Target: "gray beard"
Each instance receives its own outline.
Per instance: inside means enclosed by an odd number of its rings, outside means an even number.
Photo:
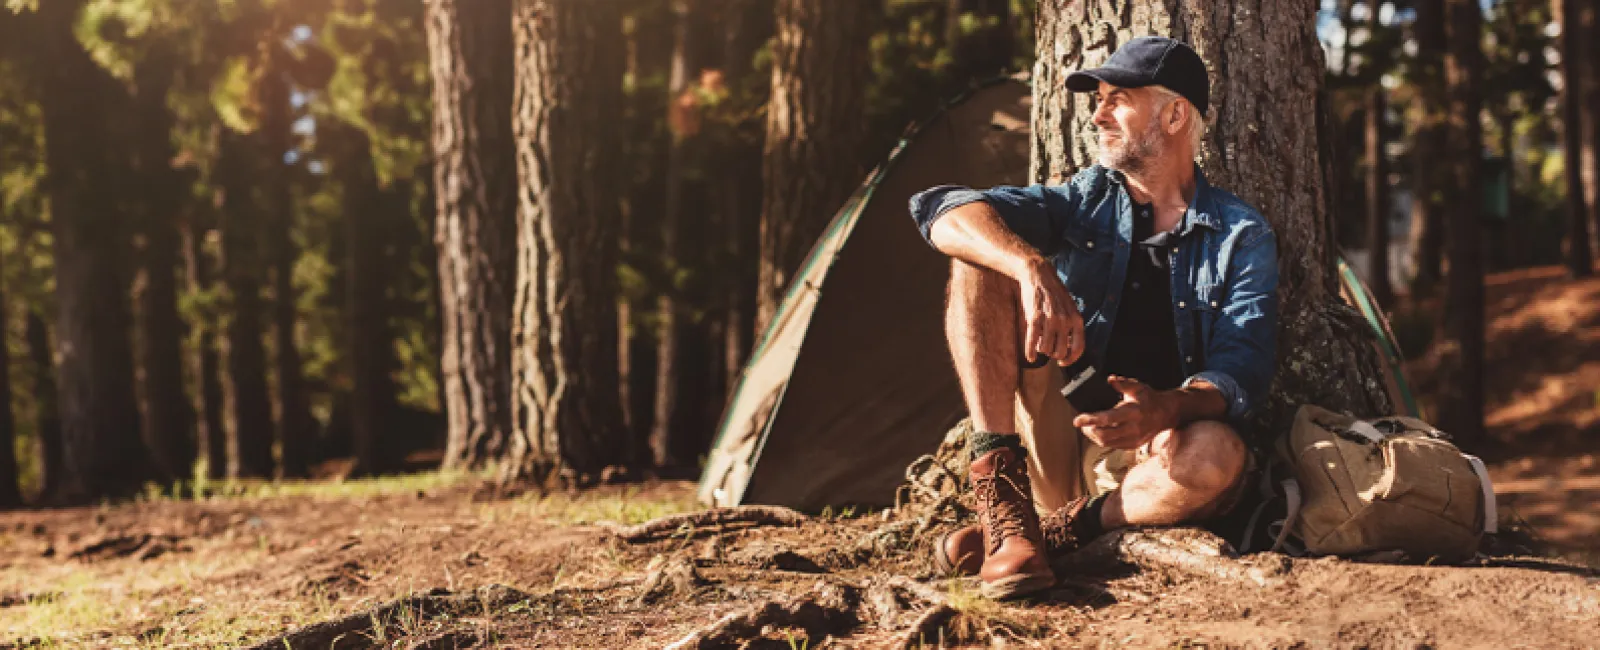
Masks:
[[[1125,138],[1119,147],[1102,147],[1100,154],[1100,162],[1105,167],[1135,176],[1141,175],[1149,169],[1150,163],[1162,153],[1163,148],[1159,130],[1156,124],[1152,124],[1136,138],[1130,141]]]

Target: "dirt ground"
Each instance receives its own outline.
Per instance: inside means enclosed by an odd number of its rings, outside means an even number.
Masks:
[[[554,647],[657,648],[746,614],[760,615],[753,626],[724,626],[684,647],[858,647],[958,645],[1188,647],[1561,648],[1600,647],[1600,573],[1595,550],[1600,528],[1600,281],[1570,282],[1544,270],[1490,279],[1490,427],[1497,441],[1493,465],[1504,521],[1541,542],[1509,554],[1504,546],[1466,567],[1364,564],[1332,559],[1301,560],[1270,554],[1212,558],[1206,568],[1139,561],[1073,564],[1055,590],[1029,602],[997,604],[978,597],[974,583],[931,575],[914,511],[822,513],[794,526],[672,528],[655,537],[626,542],[618,528],[694,509],[691,484],[671,482],[601,488],[577,493],[498,495],[477,476],[439,473],[335,483],[223,486],[211,497],[178,499],[156,495],[121,505],[0,513],[0,647]],[[1122,538],[1210,552],[1216,539],[1179,529]],[[1422,392],[1435,384],[1427,354],[1409,367]]]

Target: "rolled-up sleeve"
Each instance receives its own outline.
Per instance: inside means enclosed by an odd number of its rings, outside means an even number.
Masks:
[[[985,190],[976,190],[962,186],[945,185],[931,188],[913,196],[910,201],[910,211],[924,239],[930,242],[933,224],[946,213],[961,206],[981,201],[993,208],[1011,231],[1044,254],[1051,255],[1061,240],[1062,227],[1076,214],[1075,189],[1071,186],[1049,186],[1037,185],[1026,187],[1000,186]]]
[[[1206,344],[1204,370],[1189,378],[1185,385],[1203,379],[1217,388],[1227,400],[1229,422],[1240,423],[1261,403],[1269,389],[1276,366],[1276,340],[1278,316],[1277,286],[1278,270],[1276,237],[1269,229],[1263,228],[1261,232],[1245,243],[1232,257],[1228,274],[1232,279],[1226,293],[1227,300]]]

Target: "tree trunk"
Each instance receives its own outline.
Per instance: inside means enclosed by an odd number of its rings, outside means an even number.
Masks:
[[[1600,37],[1600,0],[1587,0],[1581,11],[1583,32],[1588,36],[1576,45],[1578,58],[1588,64],[1579,66],[1582,91],[1583,154],[1581,164],[1587,213],[1586,229],[1590,261],[1600,257],[1600,58],[1600,43],[1595,40]]]
[[[433,144],[435,156],[436,234],[443,322],[442,377],[448,429],[444,467],[478,467],[504,453],[511,431],[510,295],[515,276],[516,160],[511,134],[513,59],[510,0],[432,0],[427,20],[434,96]]]
[[[51,205],[57,304],[58,359],[63,452],[63,496],[70,500],[131,494],[149,477],[149,461],[139,435],[130,335],[131,320],[124,262],[129,233],[119,226],[129,221],[119,212],[118,195],[129,184],[129,171],[113,154],[116,138],[112,123],[120,115],[111,104],[120,88],[83,50],[72,31],[81,1],[59,0],[39,4],[35,24],[22,32],[34,34],[37,43],[40,101],[45,129],[47,176],[45,182]]]
[[[136,108],[139,175],[143,188],[141,221],[144,243],[142,262],[145,285],[140,297],[139,346],[143,369],[140,380],[144,405],[142,428],[147,443],[162,474],[168,480],[192,478],[196,453],[192,416],[184,386],[182,341],[185,328],[178,312],[177,270],[179,238],[177,223],[185,192],[184,177],[172,168],[173,151],[170,138],[172,118],[166,102],[172,79],[173,57],[160,47],[136,68]]]
[[[32,373],[32,382],[36,404],[35,430],[37,435],[41,474],[39,495],[36,500],[41,503],[55,503],[61,501],[65,485],[65,465],[55,367],[46,323],[38,312],[29,311],[26,321],[25,334]]]
[[[620,39],[620,18],[613,3],[577,3],[558,0],[517,0],[513,22],[517,54],[514,126],[519,176],[518,273],[512,334],[514,433],[502,480],[544,479],[554,472],[569,480],[584,481],[598,476],[605,467],[628,463],[629,437],[620,418],[617,376],[616,199],[611,156],[620,100],[622,61],[614,46]]]
[[[395,430],[393,418],[397,408],[392,373],[394,369],[394,337],[389,325],[389,310],[386,296],[383,234],[392,227],[386,221],[388,202],[379,187],[368,137],[358,127],[336,124],[330,137],[338,141],[335,173],[342,187],[342,210],[345,223],[344,270],[347,347],[353,388],[350,400],[350,427],[356,462],[353,475],[369,475],[398,470],[403,458],[393,451],[400,449],[395,441],[385,441],[385,434]]]
[[[859,137],[862,133],[867,81],[870,71],[868,43],[871,29],[872,3],[819,0],[777,0],[771,99],[767,111],[767,130],[763,171],[763,203],[760,227],[760,263],[758,285],[757,331],[762,331],[773,318],[793,275],[836,211],[862,180]]]
[[[1379,74],[1372,75],[1371,87],[1367,90],[1364,125],[1366,158],[1365,173],[1368,250],[1367,282],[1380,309],[1392,306],[1392,296],[1389,275],[1389,209],[1388,168],[1384,149],[1386,141],[1384,137],[1385,117],[1387,111],[1386,92],[1381,83],[1381,71],[1373,70]],[[1369,4],[1368,19],[1369,40],[1377,38],[1382,26],[1378,18],[1379,13]],[[1368,66],[1373,64],[1374,55],[1370,53],[1366,58]]]
[[[1562,88],[1561,95],[1564,174],[1566,183],[1567,235],[1564,244],[1564,261],[1573,277],[1586,277],[1593,274],[1593,263],[1589,243],[1589,220],[1583,175],[1585,145],[1584,112],[1582,87],[1585,75],[1581,31],[1580,5],[1588,0],[1558,0],[1559,13],[1557,19],[1562,27],[1560,40],[1562,73]]]
[[[262,113],[259,134],[262,145],[262,175],[258,180],[263,186],[265,207],[270,211],[266,219],[273,275],[273,320],[276,390],[273,394],[282,474],[286,477],[308,477],[316,427],[309,409],[309,400],[296,333],[300,317],[293,280],[293,270],[300,253],[292,235],[295,213],[290,190],[289,168],[282,159],[292,148],[290,91],[286,66],[289,55],[270,35],[263,45],[263,69],[256,82],[256,102]]]
[[[680,241],[685,201],[684,192],[688,140],[698,135],[689,131],[698,111],[689,83],[690,14],[693,9],[691,0],[674,0],[671,4],[673,47],[668,68],[667,100],[667,121],[670,140],[665,171],[665,184],[660,225],[662,266],[665,270],[663,285],[657,298],[657,364],[653,422],[649,439],[653,464],[660,468],[679,468],[687,459],[680,454],[681,441],[674,439],[679,433],[679,394],[684,380],[681,354],[684,341],[686,317],[679,271],[685,267]]]
[[[221,349],[224,361],[223,390],[228,433],[229,478],[265,478],[273,475],[273,433],[272,404],[268,389],[263,334],[264,308],[261,292],[261,278],[264,256],[259,244],[262,234],[260,225],[266,214],[258,204],[256,163],[259,150],[245,135],[223,130],[215,174],[224,194],[221,229],[222,251],[222,272],[229,299],[224,310],[226,323]]]
[[[1445,65],[1449,104],[1449,149],[1446,156],[1451,174],[1449,221],[1446,234],[1449,265],[1445,314],[1445,352],[1441,360],[1440,375],[1451,379],[1441,383],[1438,424],[1467,448],[1483,443],[1484,398],[1484,295],[1481,229],[1481,177],[1482,142],[1480,81],[1484,66],[1481,41],[1482,12],[1476,0],[1449,0],[1446,6],[1450,43]]]
[[[1416,60],[1419,69],[1416,76],[1419,98],[1411,148],[1414,200],[1409,241],[1410,255],[1414,273],[1411,284],[1412,294],[1418,296],[1431,293],[1442,278],[1445,201],[1447,176],[1442,169],[1442,155],[1448,143],[1444,140],[1445,104],[1443,89],[1443,59],[1446,42],[1444,0],[1415,0],[1417,16],[1413,23],[1417,48]]]
[[[15,451],[16,430],[14,414],[12,408],[12,389],[10,379],[10,352],[4,338],[0,336],[0,509],[14,508],[23,505],[20,481],[21,473]],[[0,293],[0,333],[7,331],[9,327],[4,297]]]
[[[723,277],[723,294],[727,297],[722,318],[724,391],[714,410],[719,416],[725,404],[727,394],[736,387],[753,344],[757,269],[758,228],[762,197],[761,182],[762,140],[764,125],[752,118],[728,124],[732,132],[724,141],[730,143],[729,148],[721,153],[726,181],[713,186],[718,195],[718,220],[724,242],[721,259],[715,268],[730,269]],[[744,112],[742,107],[764,105],[770,84],[749,85],[744,82],[754,75],[753,60],[757,52],[769,39],[775,22],[770,3],[754,0],[741,0],[727,4],[725,39],[723,45],[723,68],[735,110]]]
[[[947,0],[945,23],[946,46],[950,49],[953,72],[957,80],[982,81],[1004,73],[1012,63],[1014,43],[1011,21],[1010,0]],[[971,15],[979,26],[969,34],[962,29],[962,15]]]
[[[1209,182],[1238,194],[1266,216],[1279,238],[1280,292],[1279,369],[1273,391],[1257,414],[1256,426],[1267,432],[1286,432],[1297,406],[1308,403],[1365,416],[1392,412],[1367,325],[1339,296],[1335,261],[1336,243],[1329,187],[1331,138],[1323,88],[1323,54],[1313,29],[1317,3],[1310,0],[1146,0],[1121,3],[1069,3],[1058,9],[1040,8],[1032,175],[1036,182],[1059,182],[1096,159],[1089,95],[1066,92],[1063,79],[1069,72],[1102,64],[1118,45],[1145,33],[1168,35],[1190,42],[1208,63],[1211,70],[1210,126],[1201,159]]]
[[[196,383],[192,409],[197,415],[195,422],[196,439],[206,464],[206,477],[214,480],[225,478],[228,464],[227,431],[224,422],[224,393],[220,375],[217,330],[218,320],[212,296],[215,289],[210,266],[202,242],[208,229],[197,223],[198,215],[192,215],[182,233],[187,293],[201,305],[194,323],[188,357],[188,365]]]

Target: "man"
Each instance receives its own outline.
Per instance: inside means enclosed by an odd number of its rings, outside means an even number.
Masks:
[[[999,187],[984,191],[948,186],[929,189],[911,199],[912,214],[931,246],[953,258],[946,323],[947,337],[974,426],[970,471],[980,523],[947,536],[937,543],[934,564],[946,572],[979,573],[986,596],[1005,599],[1039,591],[1055,583],[1047,560],[1116,527],[1200,522],[1228,513],[1245,489],[1252,458],[1236,428],[1268,390],[1275,364],[1277,261],[1275,236],[1258,211],[1228,192],[1209,186],[1194,161],[1202,135],[1210,85],[1203,61],[1188,45],[1166,38],[1144,37],[1127,42],[1100,68],[1073,73],[1065,83],[1070,91],[1095,93],[1100,162],[1059,186]]]

